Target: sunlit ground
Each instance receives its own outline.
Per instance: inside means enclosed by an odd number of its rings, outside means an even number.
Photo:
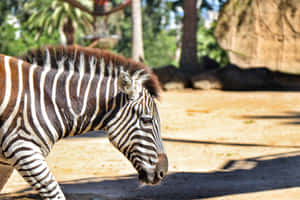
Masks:
[[[49,157],[48,162],[68,199],[96,200],[105,199],[211,199],[216,200],[227,199],[242,200],[246,199],[265,200],[295,200],[300,198],[300,106],[300,93],[294,92],[234,92],[185,90],[184,92],[163,92],[159,105],[165,147],[169,157],[169,175],[161,185],[153,187],[140,187],[136,178],[136,173],[127,160],[116,150],[112,147],[107,139],[103,134],[63,140],[57,144]],[[40,199],[30,190],[23,193],[22,189],[29,187],[16,172],[9,181],[5,190],[7,194],[0,196],[0,199],[11,199],[25,200]]]

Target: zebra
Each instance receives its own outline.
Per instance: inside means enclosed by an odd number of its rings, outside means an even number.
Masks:
[[[159,88],[157,79],[144,65],[111,53],[75,46],[70,47],[56,47],[37,50],[37,54],[20,59],[0,54],[0,105],[0,192],[14,168],[22,175],[22,176],[40,195],[44,200],[64,200],[65,196],[46,163],[45,158],[49,153],[56,142],[63,138],[85,133],[92,130],[105,130],[110,141],[131,163],[138,173],[138,178],[141,183],[152,185],[159,184],[166,175],[168,170],[168,160],[162,142],[160,134],[160,120],[156,104]],[[31,57],[34,61],[29,61]]]

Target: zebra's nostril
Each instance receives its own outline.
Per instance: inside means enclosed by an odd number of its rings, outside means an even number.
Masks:
[[[161,179],[164,177],[164,172],[162,171],[160,172],[158,177]]]
[[[166,155],[164,154],[160,154],[159,156],[159,160],[156,167],[156,174],[157,172],[156,176],[160,179],[163,179],[166,174],[167,174],[168,168],[168,160]]]

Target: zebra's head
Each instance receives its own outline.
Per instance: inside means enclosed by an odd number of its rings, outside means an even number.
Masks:
[[[119,76],[118,83],[119,88],[126,98],[122,106],[119,110],[114,119],[109,122],[107,131],[111,143],[123,153],[132,164],[138,173],[140,182],[147,184],[157,184],[166,176],[168,169],[168,160],[164,150],[160,134],[160,121],[157,107],[154,99],[148,91],[143,86],[143,82],[147,80],[149,75],[143,71],[139,71],[131,75],[121,69]]]

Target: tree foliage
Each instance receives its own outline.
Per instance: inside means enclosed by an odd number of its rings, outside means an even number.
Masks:
[[[213,34],[215,27],[216,23],[213,23],[210,28],[205,28],[204,24],[200,24],[197,33],[197,40],[198,58],[200,58],[204,56],[207,56],[212,59],[216,61],[222,66],[224,66],[228,64],[229,60],[227,53],[227,52],[220,48]]]
[[[57,31],[51,34],[43,34],[37,42],[34,38],[38,34],[38,30],[28,30],[27,27],[22,24],[16,24],[12,23],[12,16],[9,15],[5,17],[0,26],[0,36],[1,40],[0,47],[0,53],[9,55],[13,56],[17,56],[23,53],[29,49],[30,48],[34,48],[39,46],[43,46],[47,44],[58,44],[59,39],[59,35]]]
[[[19,17],[23,15],[22,6],[23,8],[24,3],[25,3],[29,0],[6,0],[4,1],[0,1],[0,13],[1,11],[0,20],[0,24],[3,24],[5,22],[7,15],[18,15],[20,20],[23,17]]]
[[[227,53],[218,46],[217,42],[214,37],[213,33],[215,24],[208,28],[204,26],[205,16],[201,14],[210,11],[216,11],[228,0],[216,0],[212,1],[204,0],[197,0],[198,12],[198,19],[197,42],[197,51],[197,56],[199,60],[203,56],[207,56],[223,65],[227,64],[228,60]],[[179,0],[173,1],[169,3],[171,8],[174,12],[178,12],[178,10],[183,10],[184,2],[186,1]],[[181,46],[184,48],[191,48],[187,45],[184,45],[187,41],[182,41],[184,44]],[[191,54],[190,49],[182,49],[182,51],[189,52],[188,54]],[[178,16],[177,22],[181,23],[183,20]],[[189,10],[185,10],[185,12],[190,12]],[[192,23],[188,20],[187,23]],[[192,34],[189,31],[188,34]],[[185,65],[181,67],[186,67]],[[190,63],[187,65],[191,65]],[[185,25],[191,25],[187,24]],[[187,60],[189,59],[184,59]]]
[[[144,48],[145,60],[146,64],[152,67],[156,67],[166,65],[173,63],[175,53],[176,45],[176,33],[173,31],[169,31],[165,28],[169,25],[165,22],[169,19],[168,5],[165,1],[155,0],[147,0],[143,6],[143,12],[142,10],[143,18],[143,36]],[[122,22],[121,29],[121,39],[118,44],[113,50],[118,53],[125,55],[126,57],[130,57],[131,45],[131,34],[130,9],[125,9],[124,12],[125,17]]]
[[[41,34],[44,32],[50,34],[57,30],[64,32],[66,38],[74,36],[67,33],[73,31],[69,29],[72,29],[86,31],[92,28],[91,21],[92,23],[92,16],[84,12],[77,8],[73,7],[69,4],[59,0],[28,0],[24,5],[24,11],[30,14],[30,16],[26,23],[29,29],[39,29]]]
[[[86,29],[88,23],[82,19],[78,19],[84,13],[79,14],[71,8],[58,0],[11,0],[9,1],[0,1],[0,36],[1,40],[0,47],[0,53],[16,56],[32,47],[42,46],[48,44],[56,44],[60,43],[60,38],[58,26],[62,24],[63,15],[67,15],[66,12],[70,14],[76,23],[76,43],[80,45],[89,45],[90,41],[84,40],[84,36],[93,33]],[[175,1],[163,0],[142,0],[143,28],[143,37],[145,57],[146,64],[152,67],[157,67],[172,64],[178,65],[175,60],[175,52],[180,46],[180,39],[181,29],[179,29],[183,18],[182,8],[183,4],[182,0]],[[112,50],[127,57],[131,57],[131,23],[130,19],[131,13],[130,6],[120,12],[112,14],[108,17],[97,17],[98,21],[102,21],[107,23],[108,34],[112,35],[116,34],[121,36],[119,42],[114,46]],[[198,59],[202,56],[206,55],[222,64],[226,62],[226,53],[219,48],[213,36],[213,31],[214,27],[208,29],[203,26],[203,17],[199,14],[205,9],[213,9],[215,6],[208,3],[212,1],[203,0],[203,4],[198,11],[199,15],[199,23],[197,37]],[[81,3],[92,9],[93,0],[80,0]],[[113,8],[124,1],[122,0],[110,0]],[[11,23],[10,17],[17,18],[17,23]],[[215,0],[215,2],[223,2],[226,0]],[[40,39],[36,40],[38,34],[40,34]],[[177,27],[174,28],[174,22]],[[39,15],[34,13],[41,13]]]

